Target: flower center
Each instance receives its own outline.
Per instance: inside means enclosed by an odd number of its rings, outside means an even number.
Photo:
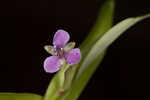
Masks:
[[[64,49],[59,47],[54,47],[57,53],[57,57],[58,56],[61,58],[63,58],[64,53]]]

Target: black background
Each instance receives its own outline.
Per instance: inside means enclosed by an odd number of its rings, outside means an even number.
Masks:
[[[44,72],[43,67],[43,62],[45,58],[49,55],[44,51],[43,46],[47,44],[51,44],[53,36],[56,30],[61,28],[67,30],[71,36],[71,40],[77,42],[77,46],[83,41],[87,34],[90,30],[95,21],[98,9],[105,0],[35,0],[37,1],[29,0],[12,0],[10,1],[4,0],[0,2],[0,92],[27,92],[41,94],[43,96],[51,78],[55,74],[48,74]],[[150,19],[146,19],[131,28],[123,35],[110,46],[106,55],[103,62],[92,78],[87,86],[81,95],[79,100],[111,100],[115,99],[124,100],[148,100],[150,87],[149,85],[150,75],[150,71],[149,69],[150,65],[149,61],[150,53]],[[136,16],[145,14],[150,12],[149,0],[116,0],[115,16],[114,20],[114,24],[128,17]]]

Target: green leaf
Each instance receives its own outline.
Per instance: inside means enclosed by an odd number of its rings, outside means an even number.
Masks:
[[[103,35],[107,30],[111,28],[113,21],[114,12],[114,8],[115,4],[114,5],[114,0],[106,0],[106,1],[102,6],[99,11],[97,19],[95,24],[94,25],[92,29],[84,41],[80,46],[80,48],[82,53],[82,57],[83,59],[81,60],[84,60],[85,57],[87,53],[88,53],[92,46],[97,40],[98,39],[102,36],[103,36]]]
[[[76,67],[76,72],[75,70],[73,74],[75,75],[74,78],[76,77],[76,74],[80,68],[80,64],[83,62],[87,55],[90,50],[97,40],[103,36],[106,31],[111,28],[113,22],[114,10],[115,3],[114,0],[106,0],[102,6],[100,8],[100,10],[99,10],[97,19],[92,29],[86,38],[80,46],[79,48],[81,49],[82,57],[82,59],[78,65],[72,66],[75,67]]]
[[[98,57],[104,50],[105,49],[114,41],[125,31],[132,26],[138,22],[148,17],[150,17],[150,15],[146,15],[144,16],[132,18],[129,18],[123,21],[116,25],[102,36],[102,38],[100,38],[92,48],[91,50],[82,64],[81,67],[80,71],[78,72],[78,76],[80,76],[80,75],[92,61]]]
[[[109,45],[114,41],[124,32],[132,26],[138,22],[146,18],[150,17],[150,14],[147,15],[139,17],[132,18],[128,18],[124,20],[118,24],[116,25],[107,32],[100,38],[98,40],[87,55],[85,59],[81,65],[78,74],[77,72],[77,76],[72,86],[72,89],[70,89],[69,93],[64,95],[64,97],[61,97],[63,98],[58,100],[76,100],[79,96],[82,91],[90,78],[95,69],[96,69],[98,62],[100,62],[102,59],[103,58],[105,49],[108,48]]]
[[[42,96],[34,94],[28,93],[0,93],[0,100],[43,100]]]

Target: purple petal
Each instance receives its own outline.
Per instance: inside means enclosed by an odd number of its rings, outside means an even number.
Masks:
[[[71,65],[74,64],[78,63],[81,59],[81,56],[80,49],[76,48],[74,49],[73,49],[67,53],[66,52],[65,57],[67,64]]]
[[[68,33],[68,32],[65,31],[61,29],[59,29],[55,34],[53,40],[53,45],[59,47],[64,47],[65,44],[69,41],[70,37]]]
[[[60,60],[58,56],[49,56],[51,57],[47,57],[44,62],[44,69],[46,72],[53,73],[59,70],[60,66]]]

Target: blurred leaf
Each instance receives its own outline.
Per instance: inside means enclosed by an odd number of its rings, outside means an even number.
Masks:
[[[129,28],[138,22],[146,18],[150,17],[150,14],[147,15],[139,17],[132,18],[128,18],[122,21],[118,24],[116,25],[107,32],[100,38],[98,40],[87,55],[85,59],[81,65],[78,73],[77,74],[76,78],[72,85],[72,88],[61,98],[58,100],[76,100],[79,96],[82,91],[90,78],[92,74],[95,70],[99,62],[101,62],[102,59],[104,55],[104,50],[115,40],[124,32]]]
[[[43,100],[42,96],[34,94],[28,93],[0,93],[0,100]]]

